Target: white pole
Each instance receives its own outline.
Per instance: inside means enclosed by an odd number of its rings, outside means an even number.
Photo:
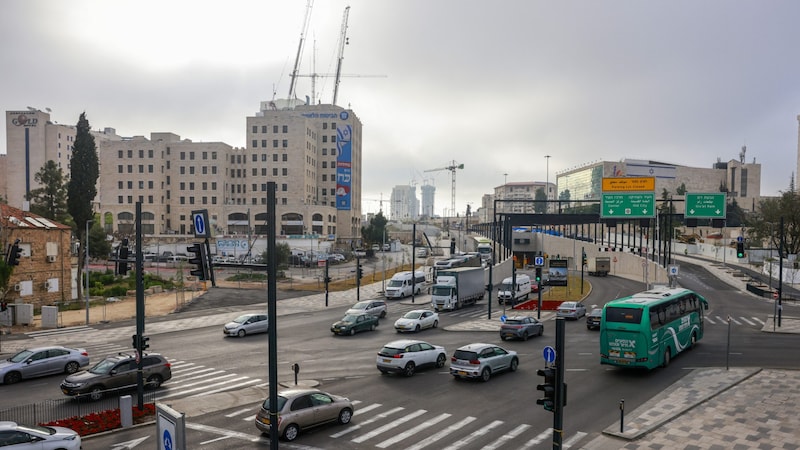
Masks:
[[[85,240],[86,244],[85,251],[85,264],[86,290],[85,294],[86,310],[86,325],[89,325],[89,312],[90,308],[89,285],[90,287],[89,278],[89,224],[92,223],[92,220],[86,220],[86,231]]]

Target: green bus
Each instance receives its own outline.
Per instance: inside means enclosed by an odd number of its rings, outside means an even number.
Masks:
[[[685,350],[690,349],[703,337],[704,325],[704,310],[708,310],[708,302],[703,296],[685,288],[664,288],[653,289],[611,301],[604,306],[600,326],[600,344],[601,364],[631,367],[644,367],[649,370],[659,366],[666,367],[673,356]]]

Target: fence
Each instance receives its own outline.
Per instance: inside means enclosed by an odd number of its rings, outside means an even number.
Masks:
[[[94,402],[85,397],[67,397],[59,399],[50,399],[42,402],[16,406],[0,410],[0,421],[12,421],[25,424],[36,424],[47,423],[72,417],[83,417],[93,413],[97,413],[108,410],[120,409],[120,397],[110,395]],[[154,403],[156,398],[156,391],[144,391],[144,404]],[[137,394],[132,396],[134,406],[138,405]]]

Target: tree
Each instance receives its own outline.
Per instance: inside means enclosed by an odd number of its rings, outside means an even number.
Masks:
[[[62,223],[67,223],[70,219],[67,209],[67,190],[62,169],[52,160],[48,160],[40,170],[35,174],[34,179],[41,187],[30,191],[27,196],[27,200],[31,202],[30,210],[34,213],[47,218]]]
[[[291,249],[288,243],[277,243],[276,246],[277,260],[277,264],[279,268],[288,266],[289,260],[291,253]],[[267,264],[269,255],[267,250],[264,250],[259,256],[263,264]]]
[[[535,191],[534,200],[535,200],[534,207],[534,212],[540,214],[546,213],[547,209],[547,201],[546,203],[547,198],[546,194],[543,188],[539,188]]]
[[[85,112],[80,115],[70,163],[71,172],[68,187],[68,197],[67,202],[68,210],[75,222],[75,233],[80,243],[85,242],[85,231],[87,224],[93,217],[93,202],[97,193],[96,184],[99,177],[99,165],[95,142]],[[82,272],[85,256],[85,246],[81,244],[78,262],[78,271]],[[78,287],[78,297],[81,296],[81,286],[79,282]]]
[[[780,225],[783,218],[783,258],[788,254],[797,254],[800,250],[800,194],[792,190],[781,193],[781,197],[764,199],[759,204],[760,214],[754,215],[747,222],[749,226],[748,233],[749,237],[755,241],[764,243],[771,248],[779,249],[781,231]]]
[[[383,215],[381,210],[374,217],[370,219],[368,226],[362,227],[361,231],[364,242],[371,243],[379,243],[383,242],[386,225],[388,221]]]
[[[102,225],[99,220],[99,218],[95,218],[95,219],[90,227],[89,234],[89,247],[90,257],[106,259],[112,250],[111,242],[107,238],[107,234],[104,230]]]

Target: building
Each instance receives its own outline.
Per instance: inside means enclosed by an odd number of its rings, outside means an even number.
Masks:
[[[435,186],[427,183],[421,186],[421,206],[422,208],[421,212],[422,218],[430,218],[434,217],[435,213]]]
[[[417,221],[419,218],[419,201],[416,196],[416,186],[408,185],[397,185],[392,190],[390,198],[391,206],[391,215],[390,219],[396,221]]]
[[[540,196],[543,200],[547,200],[548,183],[538,182],[518,182],[506,183],[495,188],[494,193],[494,200],[497,200],[497,212],[502,213],[519,213],[530,214],[538,212],[543,213],[546,211],[546,202],[537,206],[533,201],[536,200],[537,191],[541,190]],[[550,186],[551,190],[555,186]]]

